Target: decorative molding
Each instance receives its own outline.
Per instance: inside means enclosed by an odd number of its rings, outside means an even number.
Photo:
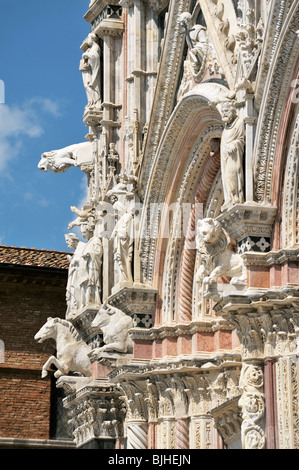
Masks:
[[[268,71],[268,76],[264,87],[267,91],[264,96],[259,112],[259,119],[257,125],[254,168],[255,200],[261,203],[271,203],[271,196],[274,162],[276,151],[276,145],[278,133],[281,122],[282,113],[286,98],[290,91],[289,87],[284,84],[289,83],[298,55],[298,37],[296,33],[298,28],[299,16],[299,9],[298,4],[294,3],[284,23],[283,31],[280,36],[273,57],[271,66]],[[285,6],[285,1],[280,2],[282,10]]]
[[[243,248],[243,251],[255,251],[254,248],[258,248],[258,251],[262,251],[262,248],[266,248],[268,252],[270,247],[268,244],[271,236],[273,224],[276,216],[277,208],[265,205],[245,203],[246,204],[237,204],[227,211],[217,217],[217,219],[230,234],[233,239],[237,240],[239,249]],[[265,241],[261,242],[264,237]]]

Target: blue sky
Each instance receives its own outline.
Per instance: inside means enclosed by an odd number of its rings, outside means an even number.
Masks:
[[[79,47],[90,31],[90,26],[83,17],[88,9],[89,0],[53,0],[49,1],[33,0],[0,0],[0,78],[5,84],[5,102],[0,104],[0,244],[69,251],[64,239],[68,223],[75,218],[70,209],[71,205],[80,206],[86,193],[86,175],[78,168],[71,168],[62,174],[44,173],[37,168],[41,153],[84,141],[88,130],[82,120],[86,99],[79,64],[82,52]]]

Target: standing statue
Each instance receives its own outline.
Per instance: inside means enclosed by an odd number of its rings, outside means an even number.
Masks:
[[[199,73],[204,65],[205,59],[207,55],[208,49],[207,36],[205,27],[199,24],[196,24],[191,27],[192,15],[187,12],[183,12],[178,19],[178,21],[185,30],[186,37],[186,41],[188,46],[190,62],[194,73],[196,75]]]
[[[66,304],[67,302],[66,318],[68,318],[71,313],[77,310],[77,303],[75,290],[78,283],[76,279],[78,272],[80,257],[77,253],[81,250],[77,249],[79,244],[79,248],[83,243],[79,241],[77,235],[73,233],[65,234],[65,239],[69,249],[71,250],[75,250],[73,254],[68,256],[69,261],[68,276],[66,291]]]
[[[88,220],[83,220],[80,226],[80,229],[83,237],[88,240],[84,245],[80,255],[79,268],[78,272],[79,288],[80,292],[79,297],[80,308],[90,305],[101,305],[101,271],[103,251],[102,240],[97,236],[92,233],[94,233],[95,223],[93,219]]]
[[[221,104],[220,112],[222,119],[225,124],[225,128],[222,135],[221,142],[221,167],[224,196],[224,204],[225,206],[245,203],[244,202],[244,186],[243,165],[243,161],[245,141],[245,128],[243,119],[238,117],[236,107],[233,101],[229,101]]]
[[[88,46],[87,50],[83,53],[79,68],[82,73],[83,81],[87,96],[88,104],[87,106],[91,106],[100,107],[101,103],[101,78],[100,74],[101,60],[101,50],[99,44],[98,46],[97,37],[94,33],[90,33],[86,41],[86,45]]]
[[[114,255],[115,283],[124,282],[133,282],[132,267],[134,236],[134,210],[131,209],[130,199],[132,195],[128,190],[127,185],[123,183],[119,183],[110,191],[107,194],[113,204],[116,223],[111,237],[114,241]]]
[[[67,307],[66,318],[71,319],[83,308],[88,306],[101,305],[101,271],[103,251],[102,240],[94,234],[95,223],[93,218],[81,219],[80,228],[82,235],[88,242],[79,241],[78,237],[74,234],[66,234],[65,238],[70,250],[75,249],[73,255],[69,257],[70,261],[66,293]]]

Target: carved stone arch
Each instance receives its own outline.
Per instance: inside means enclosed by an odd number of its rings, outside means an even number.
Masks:
[[[256,138],[256,145],[254,151],[254,196],[256,201],[260,203],[269,203],[275,206],[275,198],[277,195],[277,170],[279,166],[282,170],[281,163],[281,150],[282,143],[279,138],[286,130],[289,123],[287,119],[290,115],[294,93],[294,88],[292,88],[292,81],[298,77],[299,65],[299,38],[297,34],[299,19],[299,4],[294,2],[284,23],[268,72],[264,87],[264,94],[259,109],[259,117],[257,125]]]
[[[272,1],[261,3],[261,11],[263,23],[269,25],[265,31],[264,44],[262,50],[256,83],[255,102],[256,109],[259,110],[264,93],[266,80],[270,66],[273,60],[273,58],[279,39],[280,34],[286,15],[287,15],[293,0],[270,0]]]
[[[298,159],[299,139],[299,115],[297,109],[297,116],[293,127],[286,164],[286,167],[284,181],[284,187],[282,205],[282,241],[281,239],[282,248],[299,246],[299,163]]]
[[[163,283],[163,306],[162,321],[191,321],[192,289],[194,270],[194,262],[196,254],[195,239],[195,226],[197,218],[202,218],[205,207],[205,202],[214,180],[214,176],[218,173],[220,165],[219,152],[216,156],[211,156],[211,140],[220,141],[222,126],[217,123],[210,125],[203,130],[190,153],[186,168],[176,201],[177,211],[169,238],[165,259]]]
[[[224,126],[217,110],[212,108],[210,104],[217,96],[221,99],[226,99],[228,91],[224,86],[213,83],[205,83],[197,86],[182,99],[178,104],[169,120],[163,135],[154,161],[150,179],[145,197],[143,214],[141,220],[141,254],[143,261],[143,281],[159,289],[160,296],[162,292],[163,278],[165,270],[165,259],[170,240],[164,237],[167,211],[168,207],[175,202],[193,202],[198,181],[194,176],[204,162],[203,154],[196,158],[196,146],[204,145],[201,150],[207,152],[209,140],[216,137],[220,138]],[[187,177],[189,168],[191,172],[192,185]],[[159,323],[161,319],[158,312],[155,323]],[[154,207],[156,211],[150,210]]]

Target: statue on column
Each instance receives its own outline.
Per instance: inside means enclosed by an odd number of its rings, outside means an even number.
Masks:
[[[87,219],[81,219],[80,228],[83,237],[89,241],[85,242],[79,241],[78,237],[72,233],[64,235],[70,250],[75,249],[74,254],[69,257],[70,263],[69,267],[66,293],[67,307],[66,318],[71,318],[77,314],[79,310],[88,306],[101,305],[101,273],[103,250],[101,238],[94,234],[95,224],[94,217]]]
[[[186,37],[186,41],[188,46],[190,62],[194,75],[197,75],[203,68],[207,54],[208,50],[208,46],[206,28],[202,25],[198,24],[192,25],[192,15],[188,12],[183,12],[178,19],[178,21],[185,30]]]
[[[87,38],[86,43],[87,48],[84,52],[81,59],[79,68],[82,73],[83,81],[84,86],[87,94],[88,106],[100,107],[101,103],[101,78],[100,74],[101,60],[101,50],[98,41],[97,37],[94,33],[90,33]]]
[[[134,235],[134,211],[131,207],[130,201],[133,197],[133,195],[128,189],[126,184],[121,182],[108,192],[107,195],[112,203],[114,210],[116,223],[111,237],[114,241],[114,258],[115,280],[115,284],[122,282],[126,282],[133,283],[132,266]]]
[[[79,240],[76,234],[70,233],[65,235],[65,239],[68,247],[71,250],[75,250],[73,255],[68,255],[69,262],[67,286],[66,289],[66,299],[67,305],[66,318],[68,318],[71,313],[77,310],[77,303],[75,290],[77,283],[76,276],[77,278],[79,265],[80,256],[78,256],[79,249],[77,250],[79,244],[83,244]]]
[[[91,305],[101,305],[101,271],[103,251],[102,240],[98,236],[94,235],[95,222],[93,218],[88,220],[83,220],[80,226],[80,229],[83,237],[88,240],[84,245],[80,258],[78,275],[80,292],[80,307],[82,308]]]
[[[224,196],[224,206],[227,206],[244,203],[244,185],[243,162],[245,139],[245,127],[243,119],[238,117],[236,107],[233,101],[229,101],[221,103],[220,111],[222,119],[225,125],[221,140],[221,167]]]

